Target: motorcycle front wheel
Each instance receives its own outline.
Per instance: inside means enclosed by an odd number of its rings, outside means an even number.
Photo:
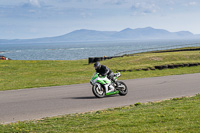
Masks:
[[[94,95],[98,98],[103,98],[104,97],[106,93],[105,94],[105,90],[100,84],[96,84],[92,86],[92,90]]]
[[[124,96],[128,93],[128,89],[125,83],[121,81],[117,81],[118,86],[117,87],[118,92],[119,90],[119,95]]]

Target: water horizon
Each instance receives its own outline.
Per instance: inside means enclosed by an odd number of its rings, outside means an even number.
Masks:
[[[197,40],[145,40],[127,41],[123,41],[101,42],[73,42],[51,43],[45,43],[39,44],[41,43],[25,44],[0,44],[0,55],[2,55],[13,60],[75,60],[86,59],[90,57],[99,57],[108,56],[106,57],[113,56],[119,56],[127,54],[131,54],[150,51],[159,50],[163,50],[167,49],[178,48],[194,46],[200,46],[200,38],[199,40],[195,39]]]

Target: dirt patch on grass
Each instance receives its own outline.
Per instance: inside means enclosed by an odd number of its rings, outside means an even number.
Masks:
[[[151,57],[148,59],[156,61],[162,61],[164,59],[160,57]]]

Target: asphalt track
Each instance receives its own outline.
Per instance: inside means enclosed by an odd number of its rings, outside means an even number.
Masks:
[[[139,102],[146,102],[163,100],[173,98],[175,97],[190,96],[200,93],[200,73],[195,74],[179,75],[160,77],[137,79],[125,80],[124,82],[128,85],[129,91],[127,95],[123,96],[115,95],[106,97],[101,99],[95,98],[91,90],[91,86],[90,83],[73,85],[50,87],[34,88],[30,89],[18,90],[4,91],[0,91],[0,123],[7,123],[26,120],[40,119],[46,117],[56,116],[65,114],[74,113],[86,112],[100,110],[108,108],[117,107],[126,105],[130,105]]]

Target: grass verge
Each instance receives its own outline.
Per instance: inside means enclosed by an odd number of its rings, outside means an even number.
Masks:
[[[188,132],[200,132],[200,105],[199,107],[200,99],[200,94],[189,98],[184,97],[182,98],[177,98],[160,102],[147,103],[145,104],[137,103],[133,105],[123,107],[115,108],[93,112],[78,114],[72,114],[58,117],[48,118],[43,119],[43,120],[19,122],[5,125],[0,125],[0,131],[4,133],[9,133],[13,132],[18,133],[26,133],[33,132],[31,133],[48,132],[56,132],[60,133],[67,132],[113,132],[135,132],[139,133],[148,132]]]
[[[29,88],[37,87],[54,86],[76,84],[85,83],[89,82],[91,77],[94,72],[93,64],[88,65],[88,60],[84,60],[66,61],[32,61],[14,60],[4,61],[0,60],[0,91],[5,90],[11,90]],[[196,47],[197,50],[193,51],[186,51],[154,53],[143,53],[135,54],[131,56],[126,56],[109,60],[102,61],[101,63],[109,67],[114,73],[118,70],[133,70],[143,68],[153,68],[154,66],[175,64],[190,63],[200,63],[200,50]],[[151,77],[162,76],[182,74],[196,73],[200,73],[200,65],[195,67],[188,67],[172,69],[161,70],[149,71],[142,71],[122,72],[122,77],[119,79],[129,79]]]

